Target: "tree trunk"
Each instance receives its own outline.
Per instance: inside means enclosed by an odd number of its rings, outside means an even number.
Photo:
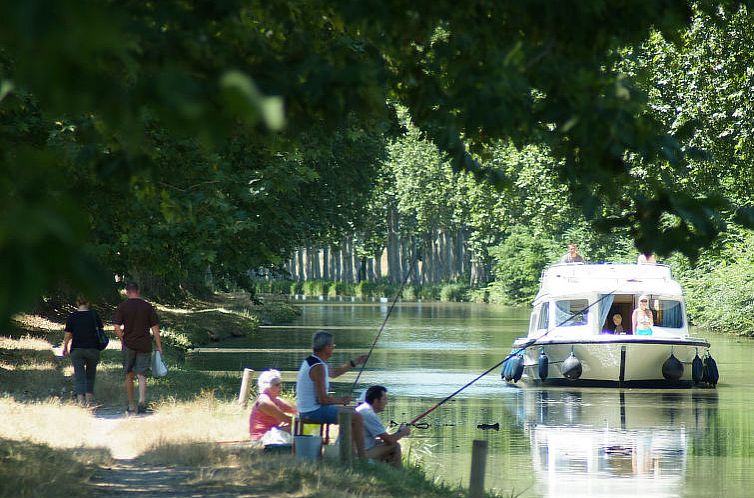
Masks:
[[[421,280],[422,284],[428,284],[432,283],[432,268],[433,264],[432,239],[431,234],[426,234],[424,238],[424,257],[422,267],[422,276]]]
[[[388,267],[387,270],[389,282],[396,283],[400,281],[399,266],[400,268],[400,252],[398,232],[398,227],[399,223],[397,210],[393,207],[388,211],[388,229],[387,252]]]
[[[420,283],[419,266],[419,255],[418,253],[419,249],[416,236],[412,235],[410,238],[411,246],[412,260],[411,264],[412,274],[411,281],[414,285],[418,285]]]
[[[469,247],[467,239],[465,232],[463,236],[464,241],[463,246],[463,268],[462,273],[468,277],[471,283],[471,259],[474,251]]]
[[[307,246],[305,250],[306,256],[306,280],[313,280],[313,267],[312,248]]]
[[[433,256],[432,273],[433,283],[439,283],[441,280],[441,268],[442,262],[440,254],[438,231],[434,230],[432,232],[432,252]]]
[[[353,260],[351,253],[350,241],[347,237],[343,239],[343,246],[341,252],[342,259],[343,277],[343,281],[349,283],[353,282],[352,262]]]
[[[374,269],[374,265],[375,261],[374,258],[365,258],[366,260],[366,277],[367,281],[371,282],[375,282],[376,281],[376,277]]]
[[[465,242],[464,231],[462,227],[456,232],[455,247],[455,265],[456,281],[460,280],[464,274],[464,250]]]
[[[304,260],[303,249],[299,249],[296,251],[297,261],[297,281],[305,281],[306,277],[305,271]]]
[[[338,282],[342,282],[341,252],[341,248],[337,249],[333,249],[331,259],[333,266],[332,277],[334,281]]]
[[[358,257],[355,248],[356,242],[352,237],[352,263],[354,271],[355,282],[359,282],[363,280],[364,277],[362,269],[362,259]]]
[[[359,282],[363,281],[368,280],[367,275],[367,257],[362,257],[360,258],[355,258],[358,262],[358,268],[359,268],[357,281]]]
[[[329,282],[330,278],[329,246],[324,246],[322,249],[322,269],[323,267],[322,279]]]
[[[374,261],[374,266],[375,280],[381,280],[383,275],[382,274],[382,257],[383,249],[380,249],[375,256]]]

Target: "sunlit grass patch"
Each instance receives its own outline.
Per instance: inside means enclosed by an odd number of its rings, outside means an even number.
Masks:
[[[215,398],[214,391],[203,391],[191,401],[180,401],[166,397],[153,405],[156,415],[151,417],[155,433],[161,437],[152,439],[156,441],[161,438],[180,443],[184,441],[211,441],[248,440],[248,422],[249,408],[242,407],[233,401],[222,401]]]
[[[26,334],[25,336],[19,338],[15,338],[4,336],[0,336],[0,350],[19,350],[42,351],[51,351],[51,345],[49,341]]]
[[[48,444],[53,447],[70,448],[86,445],[92,425],[92,417],[88,411],[72,404],[62,402],[56,399],[51,399],[46,401],[20,402],[6,396],[0,398],[0,418],[3,422],[0,426],[0,438],[11,440],[28,441]]]
[[[54,321],[39,315],[29,314],[18,314],[13,317],[13,321],[18,325],[27,330],[61,331],[64,327],[65,324],[57,321]]]

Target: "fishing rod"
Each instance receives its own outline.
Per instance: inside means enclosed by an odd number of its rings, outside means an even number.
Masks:
[[[403,289],[408,281],[413,271],[414,267],[420,259],[419,255],[420,252],[417,247],[416,254],[402,283],[391,304],[378,332],[373,341],[366,358],[359,371],[350,391],[351,393],[355,390],[361,375],[364,370],[366,365],[381,334],[382,333],[391,313],[402,293]]]
[[[518,355],[530,347],[534,345],[541,339],[547,335],[552,331],[564,325],[583,313],[609,296],[613,295],[619,289],[617,288],[576,313],[572,313],[569,317],[553,327],[547,330],[538,337],[531,339],[517,350],[511,353],[501,361],[494,365],[472,380],[418,416],[407,423],[412,425],[422,419],[483,377],[506,362],[511,358]]]

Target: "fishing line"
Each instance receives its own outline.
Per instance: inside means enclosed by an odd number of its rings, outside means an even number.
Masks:
[[[501,361],[494,365],[472,380],[409,422],[408,424],[414,424],[435,410],[483,377],[506,362],[511,358],[518,355],[530,347],[534,345],[537,341],[541,339],[557,328],[562,326],[569,322],[606,298],[612,295],[620,289],[617,288],[576,313],[572,313],[569,317],[553,327],[547,330],[539,336],[528,341],[516,351],[512,352]]]
[[[350,391],[352,393],[355,389],[370,357],[377,342],[396,304],[402,293],[403,289],[408,281],[413,271],[414,267],[420,259],[419,256],[419,251],[417,247],[416,254],[402,283],[391,304],[378,332],[373,341],[366,358],[359,371]]]
[[[403,424],[404,425],[411,426],[418,429],[428,429],[430,426],[430,424],[426,422],[423,422],[419,423],[407,423]],[[402,424],[395,422],[394,420],[390,420],[389,425],[390,427],[394,427],[402,425]]]

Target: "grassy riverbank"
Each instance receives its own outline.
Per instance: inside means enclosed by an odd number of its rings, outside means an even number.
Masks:
[[[448,486],[428,477],[420,467],[409,463],[402,471],[382,465],[357,465],[350,470],[326,460],[315,465],[297,462],[288,455],[271,456],[245,445],[222,443],[246,440],[248,409],[235,403],[241,374],[214,375],[184,368],[182,362],[185,350],[222,338],[255,333],[260,322],[270,320],[269,316],[286,316],[291,312],[284,302],[257,307],[240,295],[225,295],[181,309],[158,307],[164,332],[166,354],[171,372],[166,379],[149,379],[149,398],[154,412],[148,416],[124,417],[125,397],[120,369],[120,343],[115,339],[103,353],[95,389],[96,411],[73,404],[71,362],[58,356],[67,307],[50,307],[44,314],[19,315],[11,328],[0,332],[0,456],[0,497],[23,496],[74,497],[105,493],[122,461],[146,470],[138,473],[143,482],[116,483],[120,492],[131,485],[134,492],[150,485],[150,479],[163,478],[174,479],[171,489],[191,488],[192,492],[252,496],[387,496],[465,496],[467,492],[459,486]],[[105,306],[98,310],[105,318],[112,311]],[[190,496],[189,492],[175,491],[174,496]]]

